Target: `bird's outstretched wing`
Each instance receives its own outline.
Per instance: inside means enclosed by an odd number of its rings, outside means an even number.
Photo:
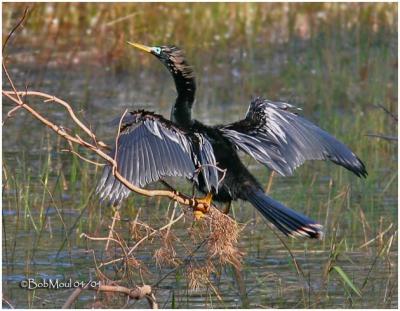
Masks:
[[[234,123],[219,127],[222,134],[238,147],[258,161],[284,176],[293,174],[294,170],[307,160],[329,160],[348,169],[357,175],[366,177],[367,172],[363,163],[349,148],[335,138],[306,119],[290,111],[294,106],[281,102],[273,102],[260,98],[255,98],[251,103],[244,119]]]
[[[157,181],[166,176],[180,176],[197,181],[197,171],[200,167],[208,190],[212,187],[217,191],[218,175],[213,149],[207,138],[199,133],[188,133],[170,121],[159,115],[144,111],[136,111],[128,114],[123,118],[117,149],[117,168],[119,173],[136,187],[143,187],[149,183]],[[107,199],[112,203],[117,203],[129,195],[130,190],[117,180],[113,175],[111,166],[107,165],[104,170],[96,191],[102,199]],[[110,156],[115,157],[115,149]],[[120,123],[118,118],[114,123]]]

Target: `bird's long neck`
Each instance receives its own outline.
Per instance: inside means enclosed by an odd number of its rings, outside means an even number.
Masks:
[[[173,121],[183,126],[190,126],[192,122],[191,112],[192,108],[195,98],[196,85],[195,84],[194,76],[192,75],[184,77],[182,74],[183,73],[173,74],[176,89],[178,94],[174,105],[171,112],[171,117]]]
[[[168,62],[163,62],[173,77],[178,95],[171,111],[171,120],[182,126],[187,127],[193,123],[191,115],[191,111],[195,98],[196,87],[194,74],[191,66],[186,61],[183,51],[175,47],[171,47],[172,50],[169,56]]]

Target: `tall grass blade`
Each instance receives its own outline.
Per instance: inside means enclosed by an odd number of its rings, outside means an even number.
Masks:
[[[336,272],[337,272],[344,282],[346,284],[360,297],[362,297],[362,295],[360,291],[354,284],[350,279],[346,273],[340,268],[342,267],[337,266],[333,266],[333,270],[334,268]]]

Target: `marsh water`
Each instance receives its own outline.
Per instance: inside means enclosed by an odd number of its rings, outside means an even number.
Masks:
[[[153,256],[160,245],[157,239],[142,246],[134,256],[146,267],[145,283],[153,284],[158,305],[165,308],[269,308],[397,308],[397,142],[366,135],[373,134],[397,137],[397,120],[378,105],[397,115],[397,5],[340,7],[272,6],[258,4],[218,5],[133,5],[106,7],[99,5],[84,5],[81,9],[95,20],[91,23],[75,19],[80,7],[43,4],[36,7],[23,29],[12,38],[6,52],[6,64],[17,88],[46,92],[67,101],[102,141],[112,144],[116,130],[107,124],[126,110],[144,109],[154,111],[167,117],[176,94],[172,78],[155,57],[131,49],[124,43],[127,39],[149,44],[162,44],[164,36],[185,48],[189,62],[194,65],[198,90],[193,116],[209,125],[236,121],[245,115],[252,96],[258,95],[287,101],[302,108],[302,114],[346,143],[365,163],[369,174],[367,179],[361,179],[332,163],[308,162],[289,177],[272,176],[270,171],[242,154],[244,162],[274,198],[324,224],[325,235],[322,241],[296,240],[276,236],[263,219],[247,202],[234,202],[230,214],[242,227],[238,246],[243,255],[240,278],[231,265],[216,265],[206,284],[197,289],[190,289],[186,267],[159,266]],[[68,144],[21,109],[3,124],[2,271],[3,307],[32,308],[59,308],[72,293],[72,289],[23,289],[20,285],[25,279],[93,280],[97,277],[93,255],[99,260],[112,258],[102,242],[88,241],[81,234],[97,237],[107,237],[113,216],[112,206],[100,202],[94,191],[101,169],[67,152]],[[136,240],[129,230],[130,222],[138,216],[141,222],[156,229],[166,224],[173,208],[168,200],[142,197],[133,194],[120,208],[121,219],[115,229],[130,246]],[[74,307],[147,307],[146,301],[126,302],[120,297],[102,296],[94,291],[84,291],[75,302]],[[53,103],[29,98],[29,103],[50,118],[74,133],[76,129],[65,112]],[[21,14],[22,5],[3,4],[3,33],[8,33]],[[188,241],[190,229],[198,224],[188,216],[173,227],[174,241]],[[158,29],[143,28],[143,20],[154,21],[168,10],[170,21],[164,34]],[[195,16],[211,20],[199,22],[204,31],[178,32],[180,24]],[[222,15],[231,22],[244,23],[243,28],[231,27],[216,29]],[[177,242],[175,258],[184,262],[188,255],[182,244]],[[3,97],[3,122],[13,105]],[[205,250],[200,247],[192,257],[200,263],[205,256]],[[191,192],[190,186],[182,180],[173,180],[178,188]],[[118,266],[111,265],[106,272],[118,279]],[[93,161],[100,160],[81,148],[81,153]],[[287,17],[286,23],[277,22],[274,14]],[[3,89],[11,88],[3,73]],[[57,21],[64,9],[69,13]],[[118,30],[125,34],[118,38]],[[136,17],[129,20],[130,12]]]

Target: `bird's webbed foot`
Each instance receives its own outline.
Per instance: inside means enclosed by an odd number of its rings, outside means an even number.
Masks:
[[[204,217],[207,212],[208,212],[211,205],[212,199],[213,194],[210,192],[203,198],[198,198],[194,200],[198,203],[194,206],[194,217],[198,220]]]

